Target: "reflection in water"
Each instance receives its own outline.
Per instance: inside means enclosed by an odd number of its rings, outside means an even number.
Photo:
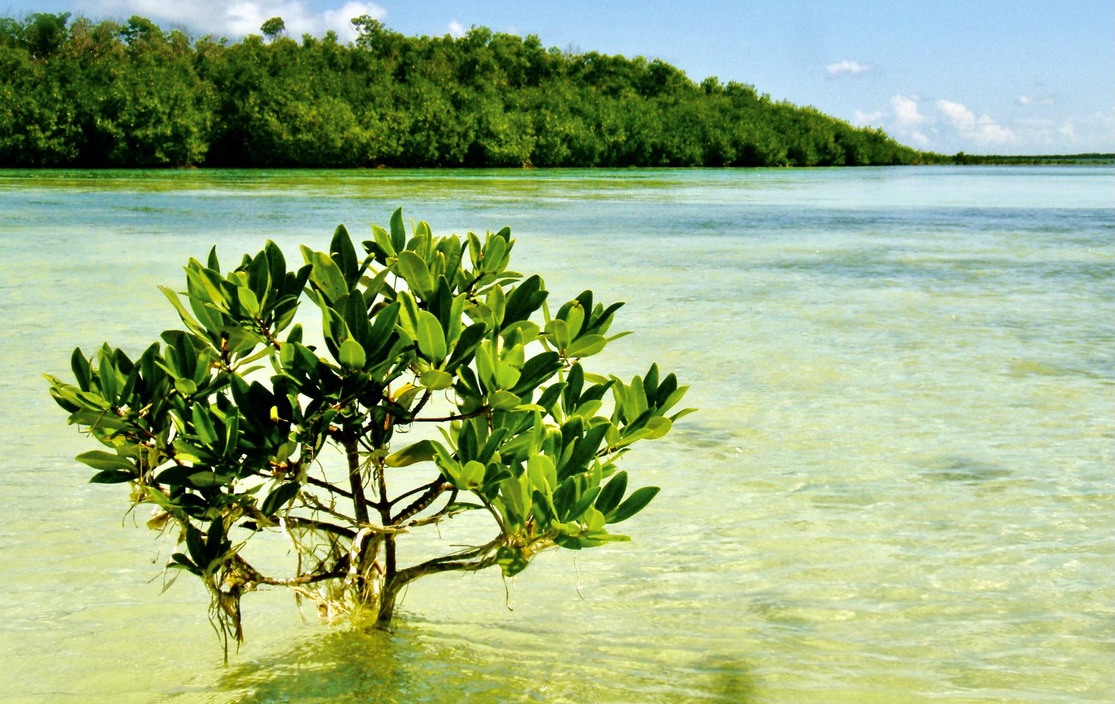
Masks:
[[[564,671],[576,660],[584,660],[587,654],[572,648],[564,653],[531,650],[495,652],[483,645],[437,635],[436,623],[397,626],[393,631],[340,629],[301,638],[287,647],[275,649],[263,658],[231,665],[207,693],[236,704],[262,704],[278,702],[520,702],[524,701],[569,702],[702,701],[748,703],[754,700],[758,684],[750,667],[737,656],[709,654],[672,673],[662,673],[661,681],[654,685],[609,669],[601,662],[597,677],[570,681]],[[197,698],[202,692],[194,691],[179,696],[183,700]]]

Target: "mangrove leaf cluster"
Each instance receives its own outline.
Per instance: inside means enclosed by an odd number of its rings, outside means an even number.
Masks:
[[[261,34],[235,43],[165,31],[146,18],[134,17],[122,24],[38,12],[23,19],[0,19],[0,167],[66,167],[249,166],[253,167],[480,166],[815,166],[913,163],[922,156],[874,129],[860,129],[811,109],[774,101],[745,84],[708,78],[697,84],[665,61],[545,49],[536,36],[521,37],[475,28],[462,37],[406,37],[365,16],[352,20],[359,34],[353,43],[340,43],[336,35],[287,37],[280,17],[264,23]]]
[[[129,484],[133,504],[153,507],[148,527],[169,533],[174,546],[168,566],[198,577],[212,595],[211,619],[227,643],[242,640],[240,597],[260,586],[286,587],[321,604],[324,614],[367,614],[380,625],[390,622],[400,590],[423,575],[498,567],[511,578],[546,548],[585,549],[628,539],[612,528],[642,510],[659,491],[655,486],[629,490],[628,474],[616,464],[636,442],[663,437],[685,411],[672,411],[687,389],[655,366],[631,379],[591,372],[584,363],[622,335],[608,330],[621,303],[603,304],[589,290],[552,309],[543,280],[508,269],[513,242],[507,229],[483,237],[436,236],[420,221],[408,232],[398,210],[387,228],[376,227],[358,250],[342,226],[325,252],[302,247],[303,264],[293,269],[273,242],[224,271],[215,253],[187,264],[184,291],[163,290],[182,321],[136,357],[106,344],[90,356],[76,349],[71,358],[72,380],[48,376],[51,394],[70,419],[103,445],[76,458],[95,470],[92,482]],[[422,548],[399,552],[408,535],[423,531],[446,531],[444,554],[422,555]],[[249,546],[270,541],[289,545],[287,566],[257,560]],[[313,311],[316,323],[306,332],[297,320]]]

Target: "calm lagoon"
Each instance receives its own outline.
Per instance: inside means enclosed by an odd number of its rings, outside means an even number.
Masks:
[[[1110,167],[922,168],[829,170],[650,171],[0,172],[0,318],[7,332],[0,385],[0,661],[0,702],[133,702],[543,701],[550,702],[1111,702],[1115,694],[1115,170]],[[634,542],[585,552],[544,554],[506,590],[496,571],[422,579],[404,596],[395,632],[364,634],[302,618],[288,594],[262,591],[244,598],[247,643],[226,667],[205,615],[208,599],[200,585],[184,578],[161,595],[167,549],[126,510],[126,490],[86,484],[89,470],[71,459],[89,446],[48,397],[41,373],[67,374],[70,349],[111,342],[137,353],[178,319],[155,285],[182,286],[184,262],[216,245],[226,265],[272,238],[295,260],[300,241],[323,248],[339,222],[363,239],[398,206],[439,233],[512,227],[517,271],[539,272],[561,301],[592,287],[600,300],[627,300],[613,329],[637,331],[609,348],[607,362],[631,376],[657,361],[692,387],[686,404],[701,408],[663,441],[641,445],[626,461],[634,482],[662,486],[660,497],[626,527]]]

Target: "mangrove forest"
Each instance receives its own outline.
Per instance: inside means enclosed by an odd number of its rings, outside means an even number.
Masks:
[[[808,107],[773,100],[750,85],[709,77],[697,82],[662,60],[545,48],[535,35],[522,37],[475,27],[462,36],[407,37],[366,16],[353,19],[357,38],[345,44],[336,35],[289,37],[281,17],[266,21],[258,34],[236,41],[167,30],[137,15],[124,22],[72,19],[69,14],[36,13],[22,18],[0,18],[0,167],[551,167],[820,166],[910,164],[926,157],[876,129],[858,128]]]

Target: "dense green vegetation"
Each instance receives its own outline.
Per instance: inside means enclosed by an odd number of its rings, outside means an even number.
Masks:
[[[934,161],[959,165],[1093,165],[1115,163],[1115,154],[1088,153],[1064,155],[972,155],[960,152],[950,157],[935,156]]]
[[[349,613],[385,626],[392,620],[397,598],[409,583],[426,575],[497,567],[509,578],[526,569],[537,554],[554,547],[580,550],[628,540],[611,529],[642,510],[658,492],[657,486],[628,490],[628,474],[616,465],[640,441],[661,438],[687,410],[670,413],[688,389],[656,366],[629,381],[590,370],[587,360],[627,333],[608,333],[620,303],[602,304],[588,290],[552,309],[543,279],[508,270],[513,243],[508,228],[481,237],[435,236],[423,221],[406,230],[401,210],[357,249],[343,226],[337,229],[326,253],[302,247],[303,265],[292,269],[274,242],[223,273],[214,248],[205,263],[189,260],[183,294],[164,288],[184,327],[166,331],[135,360],[106,344],[91,357],[76,349],[70,359],[75,384],[48,375],[52,396],[75,424],[108,448],[83,453],[76,458],[94,469],[93,483],[129,483],[131,505],[150,504],[157,510],[147,526],[168,533],[175,548],[167,566],[198,576],[211,595],[211,618],[225,643],[242,640],[240,599],[259,586],[284,587],[319,603],[326,615]],[[248,542],[272,540],[289,545],[285,576],[275,576],[273,560],[258,561]],[[417,560],[408,535],[453,532],[442,553]],[[300,302],[317,308],[324,345],[315,345],[294,320]]]
[[[0,18],[0,166],[154,167],[159,166],[359,167],[364,166],[811,166],[915,163],[922,155],[888,138],[881,130],[859,129],[814,110],[774,101],[745,84],[708,78],[697,84],[663,61],[545,49],[536,36],[521,37],[475,28],[462,37],[406,37],[367,17],[353,19],[359,37],[343,45],[336,36],[289,38],[279,17],[265,22],[260,34],[235,43],[165,31],[145,18],[133,17],[123,24],[39,13],[21,20]]]

